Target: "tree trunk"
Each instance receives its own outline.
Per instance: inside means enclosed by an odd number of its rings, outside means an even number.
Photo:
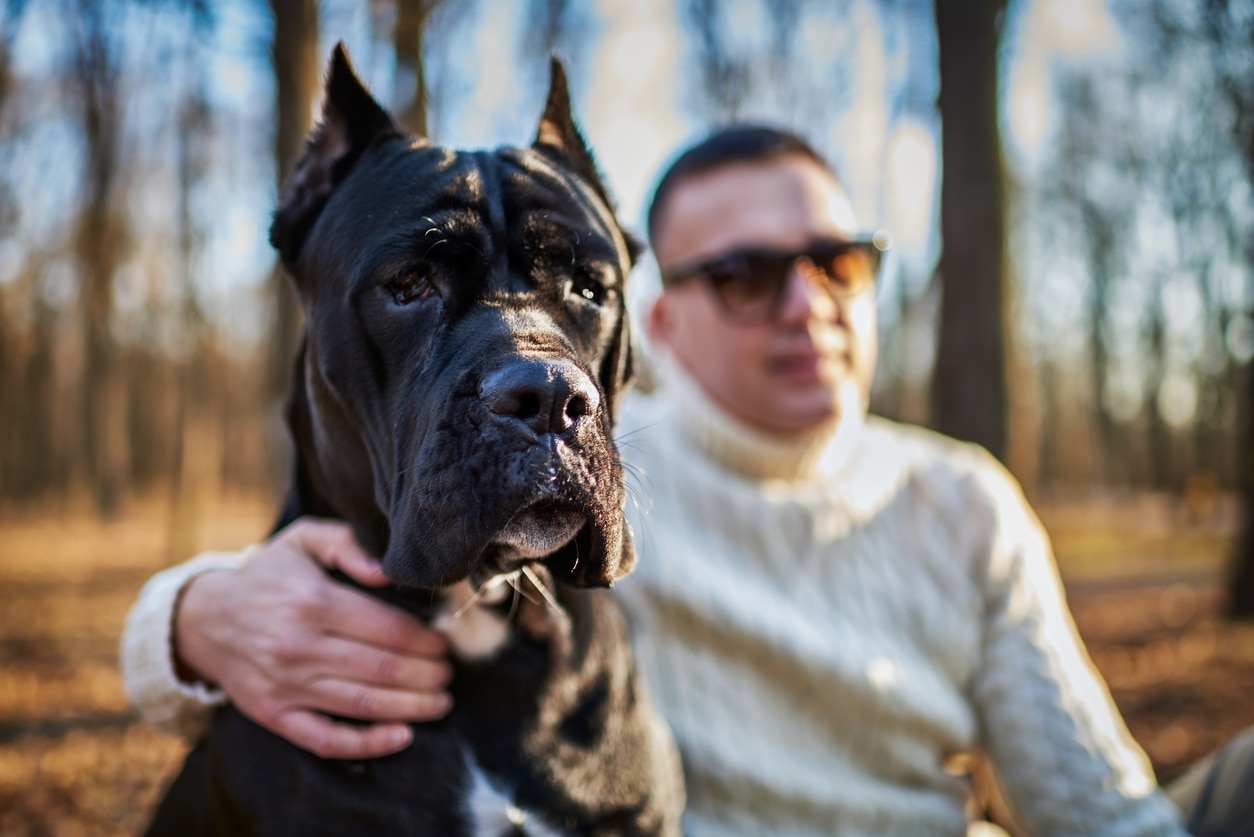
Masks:
[[[1228,588],[1228,613],[1231,617],[1254,620],[1254,369],[1249,361],[1237,373],[1243,377],[1243,385],[1238,388],[1239,475],[1238,486],[1241,492],[1244,516],[1242,532],[1233,556]],[[1234,141],[1244,156],[1247,184],[1254,184],[1254,75],[1247,61],[1230,61],[1227,65],[1231,71],[1221,75],[1222,88],[1232,107],[1234,117],[1230,123]],[[1254,22],[1238,13],[1231,0],[1208,0],[1205,6],[1209,37],[1213,44],[1224,47],[1210,50],[1213,60],[1225,54],[1248,55],[1254,48]],[[1246,271],[1254,270],[1254,237],[1247,237],[1245,244]],[[1254,309],[1247,308],[1246,314],[1254,318]]]
[[[1228,586],[1228,615],[1233,618],[1254,620],[1254,416],[1251,407],[1254,403],[1254,376],[1248,363],[1241,372],[1244,379],[1241,391],[1245,404],[1240,416],[1241,443],[1239,478],[1244,519],[1242,532],[1237,544]]]
[[[319,28],[317,0],[270,0],[274,19],[273,66],[275,75],[278,122],[275,137],[276,174],[280,188],[289,175],[302,150],[305,137],[311,127],[312,108],[319,92],[321,61],[318,51]],[[274,325],[267,363],[267,390],[271,401],[279,401],[286,396],[291,366],[301,326],[301,316],[295,294],[283,270],[277,267],[270,278],[271,296],[274,306]]]
[[[393,31],[393,43],[397,67],[396,75],[397,87],[394,104],[395,114],[401,127],[417,136],[426,137],[429,130],[427,109],[429,96],[423,62],[423,36],[429,16],[439,0],[396,0],[396,19]],[[404,89],[412,86],[412,90]]]
[[[117,87],[118,66],[105,31],[106,16],[96,4],[85,2],[80,3],[81,37],[75,58],[76,83],[81,96],[81,118],[87,155],[82,212],[79,217],[75,243],[82,280],[81,310],[84,330],[84,355],[82,368],[84,468],[98,509],[105,516],[116,514],[126,479],[126,402],[117,348],[111,332],[114,275],[121,258],[121,223],[113,205],[115,184],[119,173],[119,99]]]
[[[278,122],[275,135],[276,175],[280,193],[303,149],[305,138],[311,127],[313,107],[320,90],[321,57],[318,50],[319,32],[317,0],[270,0],[274,21],[273,54]],[[273,325],[265,362],[264,399],[272,416],[277,416],[286,400],[294,358],[302,324],[302,316],[294,290],[284,268],[277,261],[269,280]],[[275,434],[281,442],[267,447],[272,485],[283,486],[290,470],[290,452],[286,434]]]
[[[938,345],[933,387],[933,423],[940,432],[979,443],[1004,460],[1007,442],[1006,322],[1004,277],[1005,225],[1003,174],[998,115],[998,52],[1001,14],[1005,0],[939,0],[935,3],[940,67],[939,109],[942,122],[941,256],[939,266],[942,291]]]

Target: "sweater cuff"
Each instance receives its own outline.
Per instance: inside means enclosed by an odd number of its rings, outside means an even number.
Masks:
[[[190,683],[180,679],[175,670],[172,640],[174,611],[186,585],[197,576],[210,571],[236,569],[247,561],[257,546],[238,552],[204,553],[191,560],[157,573],[143,587],[137,601],[128,614],[121,642],[120,664],[125,691],[144,720],[185,737],[194,738],[204,731],[213,708],[228,701],[227,695],[220,689],[203,682]]]

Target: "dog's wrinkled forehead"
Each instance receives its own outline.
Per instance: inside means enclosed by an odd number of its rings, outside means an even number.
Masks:
[[[465,265],[467,280],[494,278],[494,270],[528,274],[535,261],[593,262],[607,267],[616,285],[631,269],[632,253],[608,206],[579,178],[553,164],[543,155],[528,148],[505,148],[492,151],[456,151],[437,146],[395,144],[371,149],[330,199],[314,227],[297,265],[301,274],[319,273],[326,282],[365,282],[414,258]],[[304,293],[320,296],[317,288],[303,288]]]
[[[328,71],[322,121],[310,137],[305,151],[283,190],[271,229],[271,239],[306,300],[318,289],[305,286],[305,266],[334,267],[343,277],[356,260],[349,250],[388,245],[379,236],[412,235],[425,218],[439,221],[430,237],[439,242],[439,232],[474,231],[496,248],[489,250],[471,240],[464,243],[485,259],[519,243],[514,226],[532,223],[535,215],[548,213],[550,226],[567,231],[574,240],[601,239],[613,244],[616,272],[625,275],[641,247],[622,232],[595,161],[571,115],[567,80],[559,61],[553,63],[549,95],[532,146],[467,152],[444,149],[405,135],[388,112],[379,105],[359,81],[341,44],[335,50]],[[349,233],[350,239],[338,238],[335,252],[317,245],[332,233]],[[318,250],[318,259],[310,258],[310,249]],[[460,211],[462,218],[442,217]],[[445,238],[447,248],[458,242]]]

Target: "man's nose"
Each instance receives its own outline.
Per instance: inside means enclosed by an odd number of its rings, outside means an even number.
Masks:
[[[804,322],[812,318],[827,320],[835,319],[841,311],[839,304],[827,288],[827,279],[817,267],[804,256],[795,260],[790,267],[778,318],[782,322],[789,323]]]

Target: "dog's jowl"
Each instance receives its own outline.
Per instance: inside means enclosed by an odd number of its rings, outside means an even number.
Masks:
[[[615,403],[632,374],[623,285],[636,248],[620,227],[590,154],[572,120],[564,72],[555,61],[548,101],[533,145],[467,153],[405,135],[360,83],[339,46],[328,71],[322,120],[281,197],[270,236],[294,282],[307,320],[288,413],[296,451],[295,481],[280,525],[306,514],[345,519],[396,585],[381,594],[446,632],[455,655],[454,708],[443,721],[414,725],[414,744],[397,755],[353,764],[316,758],[263,729],[230,707],[222,709],[162,801],[150,829],[153,834],[641,835],[678,833],[683,791],[674,747],[637,683],[622,617],[606,587],[630,569],[634,556],[622,519],[622,473],[611,435]]]

